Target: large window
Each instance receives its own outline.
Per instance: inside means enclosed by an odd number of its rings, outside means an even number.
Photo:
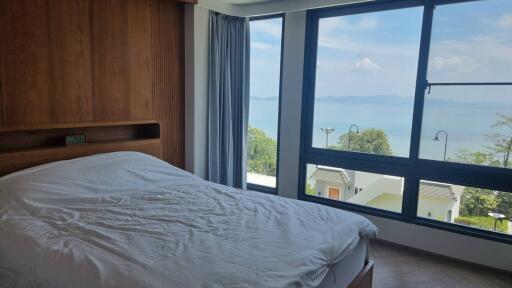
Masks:
[[[250,23],[251,37],[250,48],[250,94],[247,163],[247,180],[249,188],[269,192],[275,192],[277,184],[278,146],[280,89],[281,69],[281,57],[283,25],[283,16],[272,16],[261,18],[253,18]]]
[[[439,6],[434,10],[427,81],[428,85],[422,124],[421,151],[420,158],[503,167],[509,167],[509,154],[512,148],[512,85],[499,85],[503,82],[512,82],[512,1],[502,0],[487,0]]]
[[[419,45],[420,41],[422,8],[415,8],[324,18],[319,19],[318,30],[318,38],[313,129],[313,147],[405,157],[409,156],[409,151]],[[401,25],[404,20],[408,25]]]
[[[301,146],[301,199],[328,205],[511,243],[512,237],[512,151],[512,0],[469,1],[461,0],[391,0],[354,4],[312,11],[308,15],[304,80],[302,137]]]

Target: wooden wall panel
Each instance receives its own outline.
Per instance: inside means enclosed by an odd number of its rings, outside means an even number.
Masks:
[[[93,68],[92,73],[93,82],[94,112],[94,120],[98,121],[121,120],[129,118],[128,77],[127,52],[127,31],[126,27],[127,21],[127,1],[123,0],[114,0],[110,1],[98,0],[91,0],[91,6],[92,13],[91,18],[92,64]]]
[[[77,0],[70,1],[54,0],[49,0],[50,71],[50,95],[52,99],[52,109],[55,122],[59,123],[66,122],[89,122],[93,120],[92,97],[90,44],[89,21],[89,1]]]
[[[93,55],[94,111],[94,119],[99,121],[120,120],[128,119],[135,120],[152,118],[151,77],[151,15],[150,2],[143,0],[93,0],[92,19],[92,28],[93,40],[92,51]]]
[[[1,4],[0,31],[0,39],[2,47],[1,64],[1,92],[4,124],[15,124],[48,123],[52,121],[51,106],[49,94],[49,59],[48,14],[47,0],[3,0]]]
[[[169,0],[0,0],[0,125],[35,124],[86,123],[108,121],[122,121],[155,119],[161,122],[161,132],[164,160],[183,168],[184,161],[184,4]]]
[[[154,110],[156,119],[161,121],[162,138],[163,148],[163,156],[165,160],[179,167],[184,167],[184,115],[185,111],[184,102],[184,16],[183,5],[173,1],[159,0],[155,0],[153,6],[152,29],[153,83],[153,88]]]
[[[128,67],[129,94],[130,108],[130,119],[153,119],[153,113],[152,92],[151,87],[152,83],[151,40],[151,1],[145,0],[130,0],[128,3],[128,22],[127,26],[128,30]]]

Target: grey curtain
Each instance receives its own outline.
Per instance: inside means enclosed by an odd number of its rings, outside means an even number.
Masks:
[[[222,184],[245,189],[246,183],[246,152],[249,100],[249,24],[248,19],[229,16],[210,11],[209,20],[209,40],[208,93],[208,180]]]

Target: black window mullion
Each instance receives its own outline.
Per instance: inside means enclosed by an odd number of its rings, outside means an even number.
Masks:
[[[418,164],[423,116],[424,103],[427,81],[427,76],[429,55],[431,38],[434,6],[432,0],[427,0],[424,7],[423,16],[423,21],[421,35],[416,84],[414,105],[413,112],[413,119],[411,135],[410,152],[409,158],[410,162],[410,170],[414,170]],[[410,176],[405,179],[407,184],[404,188],[402,211],[404,217],[409,220],[416,217],[418,203],[419,187],[419,179]]]
[[[318,15],[313,12],[309,11],[307,15],[306,26],[304,62],[303,81],[303,94],[301,112],[302,110],[301,125],[301,142],[300,153],[308,153],[312,148],[313,127],[314,115],[315,95],[316,67],[318,44],[318,33],[319,19]]]
[[[280,14],[275,14],[259,16],[249,17],[249,21],[256,21],[260,20],[281,18],[282,22],[281,23],[280,61],[279,76],[278,110],[277,129],[277,139],[276,172],[276,180],[275,187],[269,187],[256,184],[252,183],[247,183],[247,189],[269,194],[273,194],[277,195],[279,190],[279,178],[280,142],[281,117],[282,91],[283,65],[284,41],[284,37],[286,21],[285,13],[278,13]]]
[[[512,85],[510,82],[452,83],[429,83],[427,77],[435,5],[440,5],[475,1],[477,0],[416,0],[408,2],[401,0],[377,0],[374,2],[360,3],[307,11],[306,38],[304,61],[301,137],[299,176],[299,199],[358,212],[468,235],[512,244],[512,236],[453,223],[418,217],[417,213],[420,190],[420,182],[424,180],[487,189],[498,190],[512,193],[512,169],[420,159],[420,146],[425,98],[430,86],[481,85]],[[315,94],[316,62],[317,56],[319,19],[323,18],[406,8],[412,6],[424,6],[414,100],[410,149],[409,158],[344,151],[337,151],[312,147]],[[404,177],[401,213],[345,202],[313,196],[306,194],[307,164],[335,167],[364,172]]]

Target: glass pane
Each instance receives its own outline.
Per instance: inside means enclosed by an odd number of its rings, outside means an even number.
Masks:
[[[276,187],[277,145],[280,82],[281,45],[282,29],[282,18],[269,19],[250,21],[251,34],[250,55],[250,96],[248,142],[248,153],[247,182],[268,187]]]
[[[439,160],[490,166],[511,167],[509,158],[512,147],[512,86],[438,86],[432,88],[430,94],[425,95],[425,101],[422,132],[420,147],[420,157],[424,159]]]
[[[423,7],[319,19],[319,36],[316,72],[313,136],[312,147],[354,151],[367,153],[407,157],[409,152],[412,116],[423,9]]]
[[[512,235],[512,225],[511,221],[512,213],[512,193],[485,189],[476,188],[429,181],[421,181],[417,215],[421,217],[440,221],[453,223]]]
[[[333,200],[340,201],[397,212],[401,212],[402,208],[403,189],[404,178],[400,177],[377,174],[352,170],[332,167],[308,164],[307,169],[306,194],[319,197],[328,198]]]
[[[512,82],[512,0],[487,0],[437,6],[434,13],[433,27],[429,61],[428,78],[430,82]]]

